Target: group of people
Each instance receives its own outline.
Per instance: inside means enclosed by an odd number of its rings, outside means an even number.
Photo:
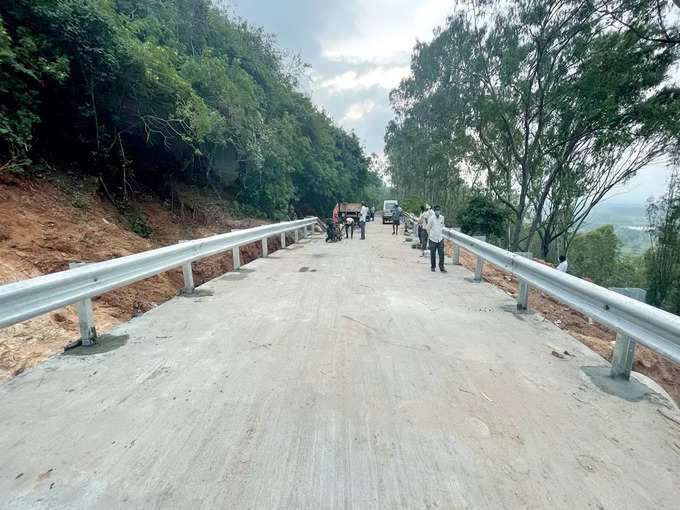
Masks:
[[[428,205],[421,206],[417,229],[421,247],[421,256],[425,256],[426,245],[429,249],[431,266],[432,273],[436,271],[437,254],[439,257],[439,268],[441,272],[446,273],[447,271],[444,266],[444,245],[443,230],[445,226],[444,217],[439,206],[432,208]]]
[[[444,217],[441,213],[440,206],[430,208],[428,204],[420,208],[420,215],[418,219],[417,229],[421,247],[421,256],[425,256],[426,245],[429,249],[431,266],[431,272],[436,272],[436,264],[437,254],[439,257],[439,268],[441,272],[445,273],[447,272],[444,266],[444,245],[443,230],[445,226]],[[559,255],[559,263],[556,268],[559,271],[567,273],[568,263],[565,255]]]
[[[332,218],[327,225],[327,235],[326,242],[342,239],[343,231],[345,238],[353,238],[354,230],[356,222],[361,229],[361,239],[365,241],[365,228],[366,222],[374,220],[375,207],[370,208],[362,200],[358,220],[356,221],[353,217],[347,216],[341,223],[339,213],[339,205],[336,203]]]
[[[427,204],[420,207],[420,213],[417,224],[417,231],[421,249],[421,256],[424,257],[426,249],[429,250],[431,271],[435,273],[437,265],[437,255],[439,268],[442,273],[447,273],[444,264],[444,243],[443,230],[445,226],[445,221],[439,206],[431,207]],[[342,238],[343,230],[346,238],[353,238],[356,221],[350,216],[345,217],[344,224],[340,223],[338,213],[338,204],[333,213],[333,220],[329,222],[327,229],[327,242],[337,237]],[[358,222],[361,232],[361,239],[365,241],[365,226],[367,221],[374,221],[375,207],[368,208],[362,200]],[[398,234],[402,212],[401,206],[397,203],[394,207],[392,214],[393,236]],[[560,255],[559,264],[556,269],[563,272],[567,272],[568,264],[565,255]]]

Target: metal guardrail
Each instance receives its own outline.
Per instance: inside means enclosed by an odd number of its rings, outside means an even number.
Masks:
[[[446,239],[477,256],[479,260],[489,262],[500,269],[517,277],[529,286],[539,289],[573,308],[662,355],[680,364],[680,317],[574,276],[559,271],[518,254],[510,252],[450,228],[446,228],[443,235]],[[418,222],[414,216],[409,215],[411,221]]]
[[[91,298],[175,268],[184,267],[185,290],[193,292],[193,279],[191,275],[191,262],[232,249],[234,253],[234,268],[240,267],[239,246],[262,241],[263,256],[267,256],[267,239],[280,234],[283,247],[285,245],[285,233],[294,232],[296,243],[300,232],[304,237],[317,221],[316,217],[272,224],[184,242],[115,259],[83,265],[67,270],[0,286],[0,329],[68,305],[77,304],[83,342],[90,339],[86,329],[91,326]],[[85,303],[85,310],[80,308]]]

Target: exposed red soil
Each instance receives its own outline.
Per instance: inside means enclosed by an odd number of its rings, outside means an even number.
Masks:
[[[607,360],[611,360],[615,338],[615,331],[598,323],[540,291],[532,288],[529,297],[529,308],[537,312]],[[633,369],[649,377],[661,385],[676,402],[680,404],[680,366],[650,350],[640,345],[636,347]],[[483,278],[501,289],[512,297],[517,297],[520,281],[490,264],[484,263]],[[462,249],[460,253],[460,263],[474,272],[476,265],[476,256]],[[445,250],[450,257],[453,251],[452,243],[447,242]],[[539,262],[550,265],[541,260],[533,259]]]
[[[69,192],[50,180],[18,177],[0,174],[0,284],[67,269],[70,262],[98,262],[176,243],[181,239],[191,239],[228,232],[235,228],[246,228],[266,223],[257,219],[233,219],[210,208],[188,207],[192,214],[187,214],[184,205],[172,213],[150,197],[134,197],[147,223],[152,227],[152,237],[146,240],[130,230],[128,222],[108,200],[99,194],[97,182],[93,179],[80,185],[77,202],[69,197]],[[70,306],[0,330],[0,380],[7,379],[63,351],[64,347],[79,337],[78,325],[74,306]],[[103,295],[93,300],[96,328],[101,333],[173,297],[183,286],[182,270],[176,269]],[[232,256],[231,251],[193,263],[194,283],[199,285],[232,269]],[[261,256],[261,247],[258,243],[240,248],[242,264]],[[279,249],[278,239],[269,239],[269,252]],[[211,213],[195,214],[207,210]]]

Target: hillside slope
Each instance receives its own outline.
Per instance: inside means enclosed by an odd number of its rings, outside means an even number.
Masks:
[[[96,179],[81,181],[50,178],[36,179],[0,174],[0,284],[67,269],[70,261],[96,262],[123,256],[189,239],[227,232],[234,228],[246,228],[266,223],[257,219],[233,219],[214,209],[197,207],[190,202],[176,206],[174,214],[151,196],[134,197],[145,222],[151,229],[151,238],[145,239],[130,230],[130,221],[99,192]],[[0,331],[0,380],[13,376],[60,352],[79,336],[75,307],[70,306],[13,326]],[[101,333],[173,297],[184,286],[181,270],[177,269],[103,295],[93,300],[96,328]],[[194,264],[194,278],[197,285],[232,269],[232,255],[228,253],[208,258]],[[241,259],[244,264],[262,253],[258,244],[242,247]],[[278,249],[278,240],[270,240],[270,250]]]

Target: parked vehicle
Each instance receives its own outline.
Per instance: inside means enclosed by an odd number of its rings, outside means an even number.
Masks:
[[[361,203],[350,203],[342,202],[339,207],[339,217],[341,222],[344,223],[347,217],[352,217],[356,225],[358,225],[361,211]]]
[[[385,200],[383,204],[382,223],[384,224],[392,222],[393,211],[396,207],[399,201],[396,200]]]

